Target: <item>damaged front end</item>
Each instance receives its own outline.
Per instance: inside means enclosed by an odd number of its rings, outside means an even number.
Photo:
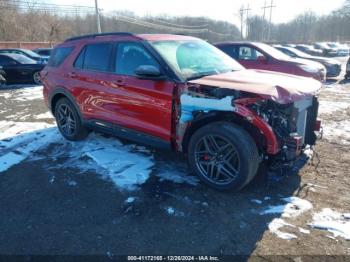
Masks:
[[[307,79],[307,83],[313,83],[312,92],[308,93],[306,90],[294,89],[290,87],[282,88],[278,85],[269,84],[253,81],[241,81],[231,75],[223,74],[198,79],[190,82],[179,93],[179,110],[176,129],[176,141],[178,150],[185,151],[189,138],[198,127],[214,121],[230,121],[242,127],[252,136],[259,148],[261,159],[272,158],[281,162],[290,162],[296,160],[306,145],[315,145],[317,137],[314,131],[319,131],[320,123],[317,119],[318,109],[318,100],[313,94],[319,85],[317,81],[311,82]]]

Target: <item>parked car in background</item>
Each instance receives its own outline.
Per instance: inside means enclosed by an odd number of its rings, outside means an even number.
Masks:
[[[4,70],[3,72],[1,65],[0,68],[0,88],[2,86],[6,83],[5,74],[6,74]]]
[[[316,43],[315,42],[314,47],[317,49],[322,51],[323,55],[331,57],[333,57],[337,56],[338,52],[337,48],[333,48],[331,47],[326,43],[320,42],[322,43]]]
[[[346,70],[345,79],[350,79],[350,57],[349,59],[346,66]]]
[[[40,72],[45,66],[44,64],[40,64],[36,61],[27,57],[23,55],[19,54],[0,53],[0,65],[5,74],[5,78],[8,83],[30,83],[41,84]]]
[[[37,48],[32,51],[38,54],[38,55],[46,57],[50,57],[52,49],[53,48]]]
[[[315,48],[313,46],[309,45],[305,45],[299,44],[300,45],[291,46],[289,47],[294,47],[299,50],[310,55],[321,56],[323,55],[323,51]]]
[[[316,56],[313,56],[303,52],[295,48],[282,46],[278,45],[274,45],[274,47],[287,55],[291,56],[290,57],[306,59],[321,63],[321,64],[325,66],[327,71],[327,77],[337,77],[341,72],[341,63],[334,59]]]
[[[220,43],[216,44],[217,47],[236,60],[245,67],[251,69],[259,69],[280,72],[313,78],[320,81],[324,81],[326,77],[326,69],[322,64],[304,59],[294,59],[281,52],[273,47],[263,43],[247,42],[227,42],[225,43]]]
[[[32,51],[27,49],[10,48],[8,49],[0,49],[0,54],[7,53],[14,54],[18,54],[23,55],[29,58],[38,62],[39,63],[46,64],[48,61],[48,57],[44,56],[41,56],[36,53]]]
[[[350,52],[350,48],[346,45],[344,45],[337,43],[333,42],[330,42],[326,44],[331,48],[333,48],[337,50],[337,56],[349,56]]]
[[[271,163],[283,165],[293,162],[301,155],[301,151],[307,144],[314,145],[317,138],[315,133],[320,123],[317,119],[318,102],[315,94],[322,86],[320,82],[313,79],[260,70],[247,70],[234,60],[210,44],[197,38],[187,36],[150,34],[144,35],[136,35],[125,33],[105,33],[71,38],[56,46],[47,65],[41,73],[44,87],[44,98],[56,119],[59,131],[66,139],[74,141],[85,139],[90,128],[138,142],[186,153],[191,168],[205,184],[219,190],[239,190],[248,184],[256,174],[262,160],[271,159]]]

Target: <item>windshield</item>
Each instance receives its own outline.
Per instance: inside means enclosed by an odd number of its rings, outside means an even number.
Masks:
[[[307,58],[312,58],[312,56],[299,50],[295,48],[285,48],[292,52],[296,55],[300,57],[305,57],[303,58],[309,57]]]
[[[184,79],[189,80],[202,77],[208,75],[223,73],[231,71],[235,71],[245,69],[239,63],[215,47],[202,40],[171,40],[167,41],[148,41],[158,52],[174,71]]]
[[[262,43],[255,43],[254,45],[259,48],[266,53],[274,58],[278,60],[290,60],[290,57],[281,51],[269,45]]]
[[[12,54],[12,57],[21,64],[35,64],[38,63],[34,60],[26,56],[18,54]]]
[[[23,52],[31,57],[41,58],[40,57],[37,53],[36,53],[30,50],[22,50]]]

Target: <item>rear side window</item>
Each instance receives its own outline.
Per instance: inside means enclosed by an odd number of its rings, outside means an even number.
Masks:
[[[48,66],[55,67],[56,67],[60,66],[63,62],[73,50],[73,47],[61,47],[54,49],[48,63]]]
[[[0,56],[0,66],[10,65],[11,63],[14,64],[15,64],[15,61],[10,58],[6,56]]]
[[[74,67],[84,69],[98,71],[109,71],[110,63],[110,59],[112,47],[112,43],[100,43],[96,44],[92,44],[85,46],[83,50],[81,51],[74,64]]]

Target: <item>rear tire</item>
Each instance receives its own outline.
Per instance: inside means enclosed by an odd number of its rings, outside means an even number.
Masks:
[[[38,72],[34,72],[33,77],[33,82],[36,84],[41,85],[42,83],[40,75],[40,71],[36,71]]]
[[[82,120],[79,115],[77,111],[71,101],[66,98],[62,98],[57,101],[55,107],[54,114],[56,119],[57,125],[62,136],[71,141],[77,141],[82,140],[87,137],[88,131],[84,125],[83,126]]]
[[[204,183],[213,188],[219,190],[240,190],[252,180],[256,174],[260,163],[257,146],[251,136],[242,128],[234,124],[227,122],[214,122],[198,129],[192,136],[189,143],[188,154],[189,164],[192,170]]]

